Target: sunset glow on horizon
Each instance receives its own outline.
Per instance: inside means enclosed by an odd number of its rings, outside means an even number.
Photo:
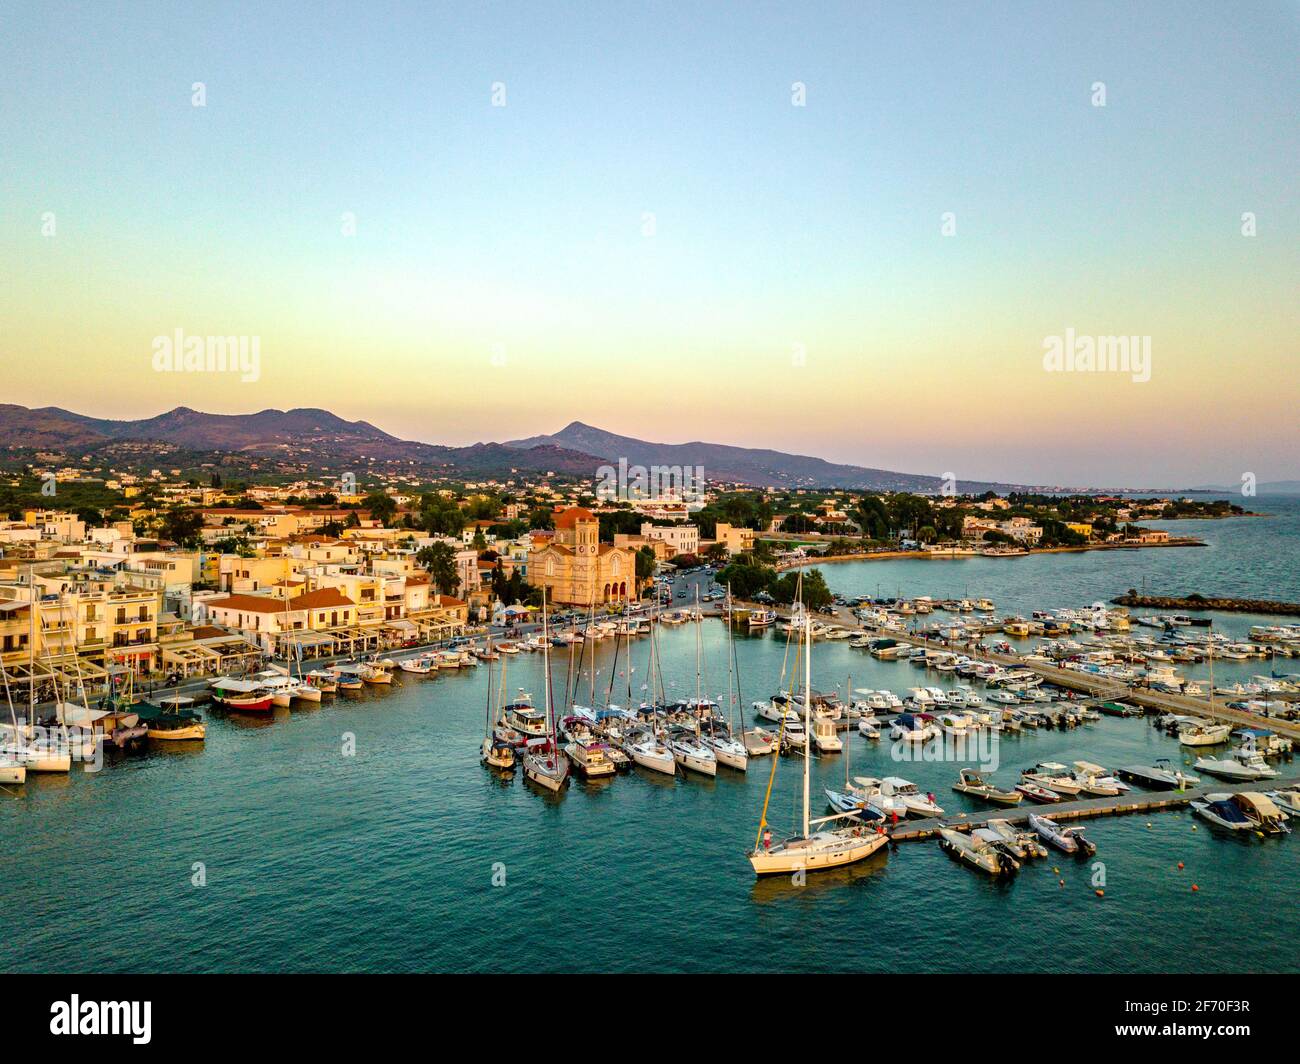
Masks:
[[[0,182],[0,401],[115,418],[151,417],[178,404],[217,413],[318,406],[405,438],[457,445],[555,432],[575,419],[636,438],[767,447],[871,467],[980,480],[1099,486],[1184,486],[1300,478],[1300,242],[1297,8],[1082,5],[1029,20],[1015,7],[979,14],[948,4],[924,13],[855,5],[692,11],[656,5],[604,15],[520,4],[442,14],[411,5],[380,5],[361,19],[327,5],[246,6],[236,17],[141,3],[122,9],[52,5],[6,15],[0,78],[5,170]],[[260,375],[154,371],[151,342],[180,328],[185,334],[259,337]],[[1150,380],[1119,372],[1046,372],[1044,341],[1064,333],[1151,338]]]

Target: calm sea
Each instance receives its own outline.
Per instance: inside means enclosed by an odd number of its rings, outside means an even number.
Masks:
[[[160,750],[109,765],[102,773],[34,778],[19,794],[0,793],[0,905],[10,929],[0,940],[0,969],[12,971],[875,971],[1299,971],[1300,920],[1294,898],[1300,839],[1225,838],[1184,812],[1105,819],[1090,824],[1101,868],[1056,855],[1027,867],[1011,882],[991,882],[954,863],[933,843],[906,843],[854,869],[814,876],[801,888],[783,879],[755,882],[744,854],[752,845],[771,760],[755,761],[746,776],[721,769],[715,781],[632,774],[551,797],[489,774],[478,763],[488,669],[482,667],[345,696],[258,722],[214,715],[205,747],[196,752]],[[848,593],[991,597],[1002,612],[1085,605],[1129,589],[1300,599],[1300,499],[1251,500],[1272,518],[1168,523],[1208,540],[1206,548],[967,560],[848,563],[824,567],[832,586]],[[1087,759],[1108,765],[1183,755],[1178,745],[1143,721],[1107,719],[1080,729],[1005,737],[998,748],[1000,783],[1037,761]],[[815,648],[815,685],[907,688],[923,681],[921,671],[831,643]],[[849,741],[851,774],[902,775],[935,794],[949,812],[982,808],[950,790],[958,765],[901,762],[855,735]],[[737,641],[743,704],[772,693],[782,676],[784,638],[771,633]],[[664,630],[660,645],[670,693],[695,694],[697,626]],[[788,758],[778,763],[770,819],[780,827],[796,824],[801,764]],[[699,626],[707,694],[726,692],[725,632],[712,620]],[[511,658],[508,685],[543,695],[539,656]],[[597,658],[596,690],[626,690],[628,679],[607,644]],[[814,798],[845,777],[845,760],[838,755],[814,762]],[[633,687],[643,682],[649,645],[643,639],[633,648]],[[1240,632],[1265,618],[1221,616],[1215,627]],[[1215,668],[1243,678],[1270,668],[1259,661]],[[552,655],[559,691],[570,655]],[[1300,661],[1278,661],[1278,671],[1300,672]],[[1097,898],[1091,879],[1105,877],[1105,896]]]

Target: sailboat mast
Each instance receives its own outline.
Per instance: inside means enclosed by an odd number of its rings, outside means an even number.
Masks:
[[[803,780],[803,836],[805,840],[809,835],[810,775],[811,750],[810,746],[811,718],[811,616],[805,613],[805,638],[806,642],[805,665],[804,763]]]
[[[696,640],[696,710],[698,714],[701,697],[701,655],[702,651],[701,640],[701,632],[702,622],[698,616],[695,618]],[[699,587],[698,582],[695,586],[695,606],[697,616],[699,611]]]

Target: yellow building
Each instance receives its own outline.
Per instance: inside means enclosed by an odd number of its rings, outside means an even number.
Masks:
[[[1091,539],[1093,527],[1090,523],[1065,522],[1066,527],[1086,539]]]
[[[634,549],[599,543],[599,521],[591,512],[581,507],[570,507],[555,518],[555,536],[549,542],[530,552],[528,560],[528,583],[545,588],[550,602],[579,605],[638,599]]]

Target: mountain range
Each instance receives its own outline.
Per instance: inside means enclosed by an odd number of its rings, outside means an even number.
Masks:
[[[142,420],[115,420],[92,417],[55,407],[32,408],[0,403],[0,452],[39,451],[65,455],[71,459],[95,456],[118,462],[144,446],[198,455],[221,454],[256,459],[282,459],[309,466],[369,468],[377,463],[399,463],[452,475],[500,476],[515,471],[556,473],[594,479],[598,466],[626,460],[629,465],[702,467],[707,480],[778,488],[809,487],[937,492],[939,478],[835,463],[817,457],[698,441],[676,444],[652,442],[616,434],[575,420],[557,433],[516,440],[455,447],[399,439],[364,421],[347,421],[324,409],[302,408],[231,415],[211,414],[182,407]],[[962,482],[963,492],[1013,486]]]

